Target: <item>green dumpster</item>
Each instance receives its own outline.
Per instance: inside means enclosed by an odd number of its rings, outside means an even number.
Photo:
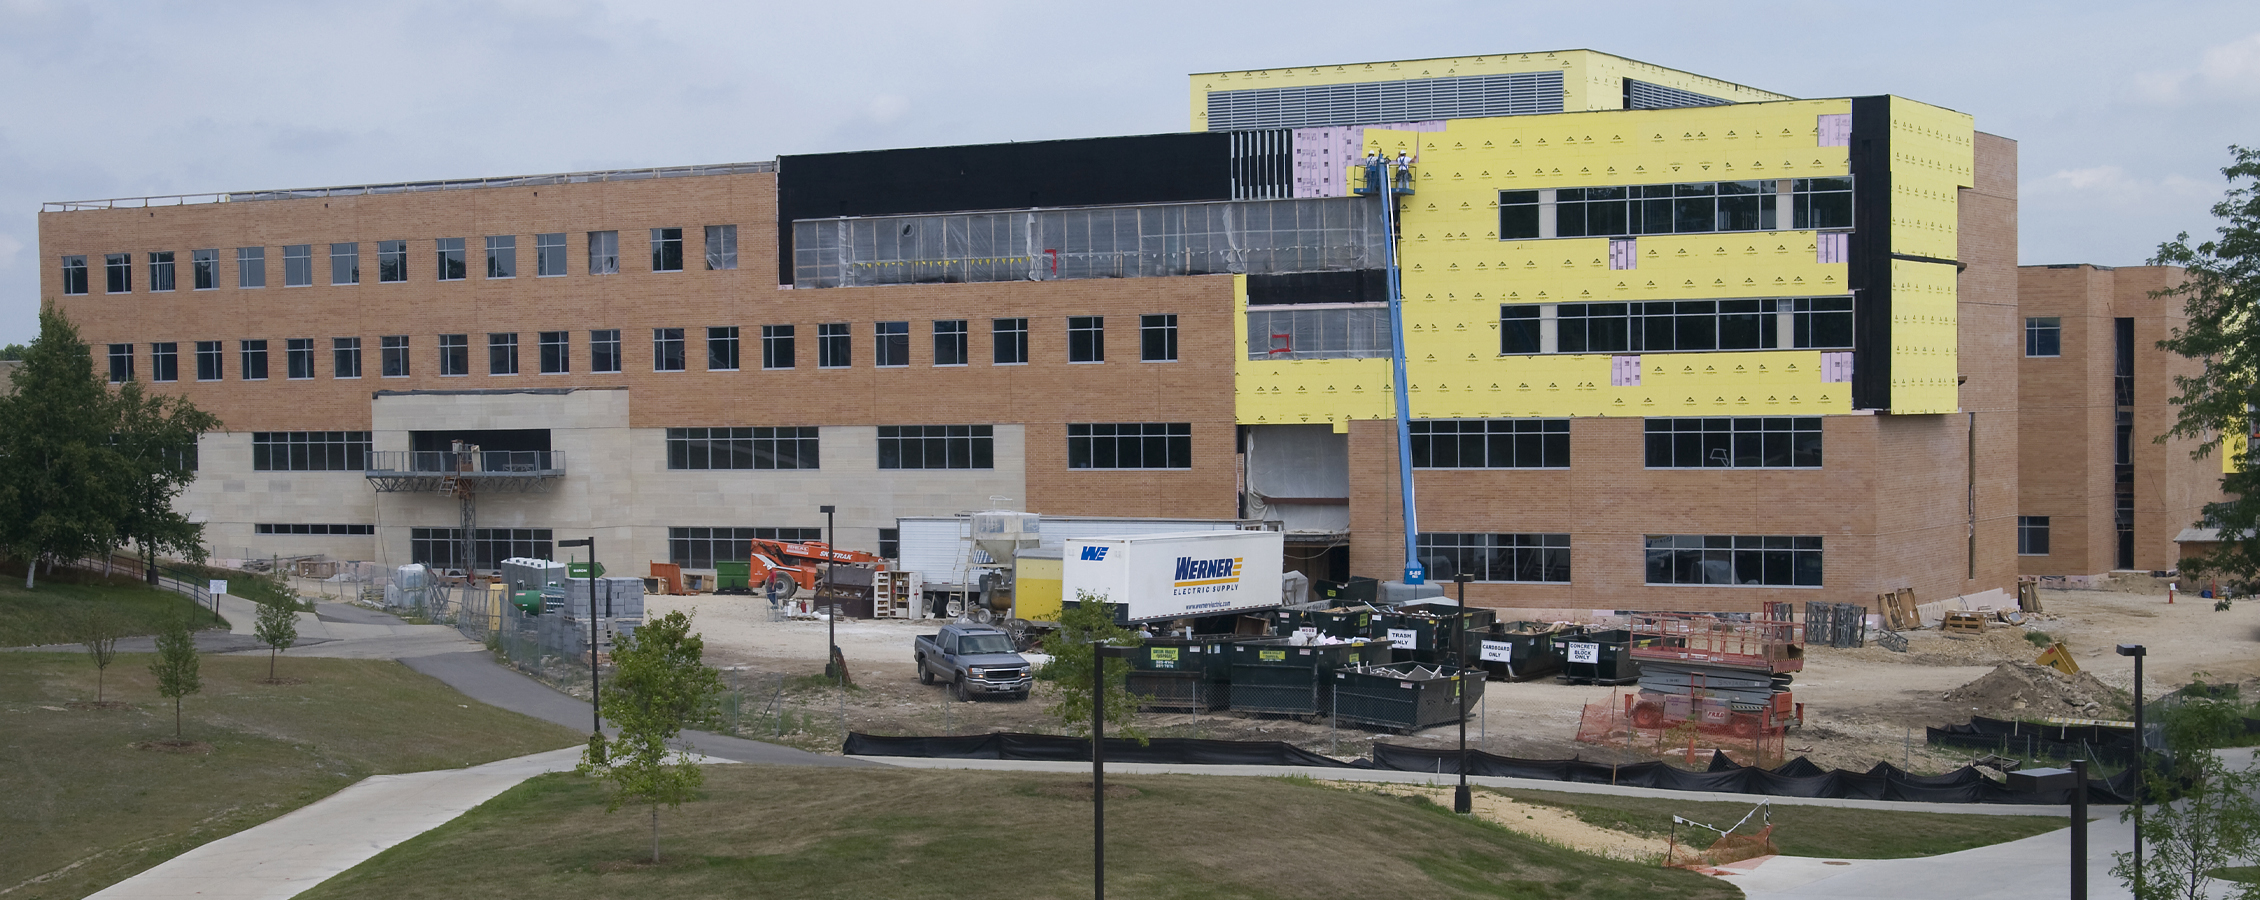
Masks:
[[[1407,732],[1459,720],[1462,708],[1461,692],[1466,691],[1465,708],[1480,709],[1485,681],[1481,670],[1411,663],[1345,667],[1334,672],[1333,703],[1336,716],[1341,720],[1377,726]]]
[[[1390,649],[1384,642],[1356,641],[1334,644],[1303,645],[1291,639],[1262,639],[1231,644],[1231,707],[1239,711],[1296,715],[1322,715],[1327,712],[1332,673],[1338,668],[1390,660]]]
[[[717,585],[715,593],[743,594],[750,593],[750,561],[741,561],[716,560],[715,564]]]
[[[1191,638],[1149,638],[1129,656],[1128,690],[1144,699],[1140,708],[1205,711],[1222,708],[1229,704],[1231,659],[1228,650],[1232,635],[1197,635]]]

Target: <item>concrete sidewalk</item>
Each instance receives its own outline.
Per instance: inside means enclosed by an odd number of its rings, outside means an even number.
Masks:
[[[248,900],[285,900],[391,847],[442,824],[535,775],[572,769],[578,760],[581,748],[567,748],[461,769],[370,777],[315,803],[268,822],[196,848],[91,896],[103,900],[161,900],[220,897]]]

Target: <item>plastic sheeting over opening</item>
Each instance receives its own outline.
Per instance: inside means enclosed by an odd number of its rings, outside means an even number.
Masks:
[[[1317,198],[804,220],[794,221],[794,283],[803,288],[877,285],[1339,271],[1378,267],[1384,258],[1380,210],[1376,204],[1357,198]]]

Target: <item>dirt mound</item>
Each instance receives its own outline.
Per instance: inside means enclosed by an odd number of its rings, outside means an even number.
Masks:
[[[2119,693],[2087,673],[2067,677],[2051,669],[2023,662],[2003,662],[1989,673],[1945,694],[1942,699],[1976,708],[1981,712],[2009,717],[2042,715],[2088,718],[2116,717],[2123,705]]]

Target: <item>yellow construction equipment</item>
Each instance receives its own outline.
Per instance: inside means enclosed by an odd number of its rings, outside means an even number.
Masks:
[[[2063,642],[2054,642],[2035,660],[2036,664],[2053,668],[2067,676],[2074,676],[2080,672],[2080,668]]]

